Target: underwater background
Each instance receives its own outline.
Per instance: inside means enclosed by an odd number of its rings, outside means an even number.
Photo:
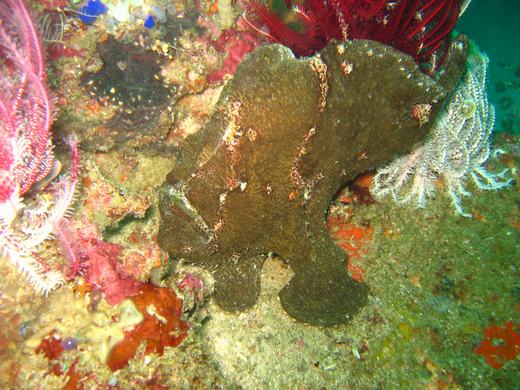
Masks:
[[[266,6],[250,1],[214,0],[0,0],[0,388],[15,389],[520,389],[520,32],[519,1],[338,1],[266,1]],[[405,24],[390,41],[385,34],[398,9]],[[435,5],[419,14],[408,10],[414,6]],[[459,6],[468,6],[457,21]],[[343,40],[347,30],[355,39]]]
[[[518,134],[519,130],[518,108],[519,96],[517,65],[520,61],[519,44],[517,38],[520,33],[520,24],[515,19],[515,15],[520,15],[520,3],[513,1],[497,1],[492,3],[481,1],[472,1],[471,5],[458,23],[457,29],[466,34],[476,41],[481,49],[487,53],[491,60],[489,68],[491,84],[489,90],[492,101],[497,107],[497,122],[496,131],[506,131]]]

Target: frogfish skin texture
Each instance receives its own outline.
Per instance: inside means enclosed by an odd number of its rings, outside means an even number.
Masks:
[[[280,45],[263,46],[252,53],[239,65],[236,73],[223,89],[216,109],[201,131],[187,138],[176,163],[161,191],[160,199],[161,224],[158,242],[171,256],[208,269],[215,278],[215,298],[218,305],[229,311],[239,311],[249,308],[256,302],[260,287],[260,271],[267,254],[273,253],[281,257],[292,269],[294,276],[279,294],[282,306],[288,314],[299,321],[315,325],[328,326],[347,322],[367,301],[368,287],[351,279],[346,270],[345,255],[333,241],[326,227],[326,215],[331,199],[350,179],[410,149],[424,138],[431,126],[431,121],[418,123],[410,113],[415,104],[431,104],[433,116],[446,96],[445,88],[420,71],[412,58],[385,45],[369,41],[332,42],[317,56],[297,60],[288,49]]]

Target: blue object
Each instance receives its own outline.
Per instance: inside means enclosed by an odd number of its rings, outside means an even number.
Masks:
[[[19,328],[19,334],[24,338],[28,335],[30,328],[31,324],[28,320],[27,322],[22,323]]]
[[[73,350],[77,348],[77,339],[76,339],[72,337],[68,337],[64,339],[63,339],[61,343],[63,349],[68,351]]]
[[[144,27],[148,28],[149,29],[153,28],[155,24],[155,21],[152,15],[149,15],[146,19],[144,23]]]
[[[98,16],[103,14],[108,11],[108,7],[100,0],[89,0],[84,6],[79,9],[79,17],[84,23],[88,24],[92,24],[96,20]]]

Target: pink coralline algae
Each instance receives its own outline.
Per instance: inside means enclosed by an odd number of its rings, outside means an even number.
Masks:
[[[88,243],[89,247],[88,252],[88,259],[89,263],[88,274],[88,282],[96,288],[101,289],[107,302],[113,305],[118,304],[128,296],[132,296],[138,293],[139,284],[131,278],[124,275],[119,266],[118,260],[121,255],[122,247],[119,245],[105,242],[101,240],[91,239]]]
[[[247,54],[260,45],[260,40],[251,32],[230,29],[221,33],[219,37],[215,40],[209,42],[218,50],[216,51],[228,53],[227,54],[221,69],[215,71],[208,75],[207,79],[209,83],[215,83],[220,81],[227,76],[234,74],[237,67],[244,57]]]
[[[57,237],[61,254],[66,258],[71,265],[67,276],[68,280],[81,273],[92,289],[102,291],[106,301],[112,305],[120,304],[125,298],[138,294],[140,284],[123,271],[120,261],[123,249],[121,245],[107,242],[101,239],[97,227],[90,223],[83,221],[78,229],[66,223],[62,224]]]
[[[58,229],[66,214],[72,201],[76,183],[79,159],[76,140],[72,138],[67,141],[71,150],[72,169],[69,175],[64,175],[52,183],[50,192],[37,197],[29,206],[24,203],[23,195],[58,173],[60,164],[53,157],[50,129],[55,114],[54,99],[48,89],[46,82],[45,64],[38,32],[31,18],[26,4],[21,0],[5,0],[0,8],[0,213],[0,244],[1,254],[6,255],[26,277],[38,292],[46,293],[60,285],[64,279],[60,271],[51,269],[44,261],[40,253],[42,243],[50,237]]]

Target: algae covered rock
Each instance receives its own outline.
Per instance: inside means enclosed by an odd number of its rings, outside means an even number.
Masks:
[[[336,246],[328,232],[325,221],[330,201],[338,190],[357,175],[409,149],[424,138],[430,127],[430,122],[419,121],[410,114],[416,104],[432,105],[431,113],[438,109],[446,92],[430,78],[420,72],[412,58],[389,47],[375,42],[359,40],[330,44],[319,56],[297,60],[288,49],[279,45],[266,46],[256,50],[240,64],[234,77],[223,90],[215,112],[201,131],[189,137],[161,192],[161,224],[159,236],[160,245],[173,257],[207,268],[215,277],[215,300],[222,308],[232,311],[244,310],[255,303],[259,292],[261,267],[267,253],[276,253],[290,265],[295,275],[279,294],[283,308],[296,319],[307,323],[326,326],[345,322],[367,302],[368,287],[348,277],[344,252]]]

